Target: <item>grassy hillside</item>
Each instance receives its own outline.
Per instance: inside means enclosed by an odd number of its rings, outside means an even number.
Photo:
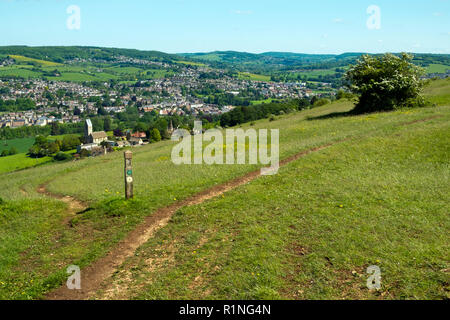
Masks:
[[[280,128],[280,150],[282,159],[312,148],[334,143],[329,149],[308,155],[282,168],[277,176],[260,178],[218,198],[196,206],[181,209],[166,228],[162,229],[123,266],[123,272],[116,275],[112,285],[97,293],[97,297],[182,298],[437,298],[445,298],[447,260],[448,206],[448,151],[450,109],[446,103],[450,82],[439,81],[427,88],[430,99],[443,106],[359,116],[338,116],[352,108],[351,102],[343,101],[307,111],[281,116],[275,121],[262,120],[242,128]],[[255,170],[257,166],[246,165],[224,166],[175,166],[170,160],[173,143],[167,141],[134,150],[135,201],[123,202],[123,154],[117,153],[77,162],[57,163],[16,172],[0,174],[0,197],[7,202],[0,205],[0,298],[34,299],[65,282],[65,267],[73,264],[85,267],[106,253],[132,229],[159,208],[167,206],[213,186]],[[38,190],[43,183],[51,193],[72,196],[88,203],[89,210],[75,216],[62,202],[41,195]],[[379,264],[383,272],[383,291],[378,295],[370,294],[365,287],[364,268],[370,264]],[[116,292],[113,287],[122,283],[122,291]]]
[[[425,97],[429,102],[439,106],[446,105],[450,105],[450,78],[446,78],[448,79],[433,81],[429,85],[425,87]]]
[[[23,62],[27,63],[30,62],[38,64],[42,66],[48,67],[61,66],[62,64],[49,61],[42,60],[38,59],[30,58],[24,56],[18,55],[10,55],[10,57],[20,63]]]
[[[448,166],[450,127],[448,111],[445,119],[408,127],[402,126],[349,141],[295,162],[282,169],[279,175],[261,178],[212,201],[180,210],[169,225],[131,257],[114,278],[115,283],[105,288],[121,288],[115,292],[100,291],[97,298],[179,299],[448,299],[448,253],[447,235],[450,227],[448,214]],[[366,267],[377,264],[382,270],[382,291],[372,294],[365,285],[367,280]]]
[[[37,63],[35,59],[26,59],[22,60],[17,60],[17,64],[10,66],[0,68],[0,77],[18,77],[27,79],[32,78],[47,78],[48,80],[59,81],[77,82],[94,81],[107,81],[111,79],[121,81],[135,81],[139,79],[154,79],[167,77],[173,74],[172,70],[159,69],[152,66],[148,66],[139,68],[135,67],[121,67],[115,64],[104,64],[96,66],[92,64],[85,63],[74,65],[66,65],[60,64],[51,66],[38,63],[38,67],[27,64],[30,62]],[[55,69],[60,74],[54,75]]]
[[[0,55],[18,55],[40,60],[50,61],[58,63],[62,63],[66,60],[70,60],[75,58],[84,59],[104,59],[108,60],[115,56],[121,55],[139,59],[147,59],[157,61],[175,61],[180,60],[178,56],[156,51],[143,51],[132,49],[106,48],[92,47],[69,46],[67,47],[53,46],[38,47],[20,46],[2,46],[0,49]]]
[[[304,69],[315,71],[328,74],[332,73],[337,68],[347,67],[355,62],[363,53],[346,53],[339,55],[307,54],[276,52],[270,52],[259,54],[255,54],[243,52],[227,51],[217,51],[208,53],[192,53],[180,54],[181,56],[206,63],[213,66],[228,67],[242,71],[257,73],[268,73]],[[416,54],[413,62],[426,68],[429,73],[440,72],[445,72],[450,66],[450,55],[424,54]]]
[[[4,157],[0,157],[0,174],[5,173],[12,172],[24,169],[41,165],[45,163],[53,161],[53,157],[45,157],[36,159],[28,157],[26,153],[21,153],[15,155]]]
[[[245,80],[258,81],[263,81],[268,82],[271,80],[270,76],[261,75],[249,73],[243,72],[242,72],[238,74],[239,79]]]

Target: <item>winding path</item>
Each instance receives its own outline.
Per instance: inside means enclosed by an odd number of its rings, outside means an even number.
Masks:
[[[145,218],[144,222],[139,225],[133,230],[121,241],[105,256],[96,261],[81,271],[81,290],[69,290],[65,285],[48,293],[45,298],[51,300],[83,300],[88,299],[94,295],[104,281],[113,275],[113,274],[125,261],[129,257],[133,255],[138,248],[152,238],[156,231],[166,226],[174,214],[180,209],[184,207],[200,204],[206,201],[252,181],[260,177],[260,169],[228,182],[215,186],[181,201],[176,202],[169,206],[159,209],[151,215]],[[66,197],[54,194],[48,191],[45,184],[38,187],[38,192],[47,196],[61,200],[65,202],[69,205],[69,213],[75,214],[86,209],[88,205],[79,201],[72,197]],[[280,166],[284,166],[309,154],[323,150],[337,144],[351,140],[351,137],[298,153],[281,161]],[[423,122],[442,117],[440,115],[428,118],[405,123],[400,125],[411,125],[419,122]]]
[[[65,285],[47,294],[45,298],[51,300],[82,300],[89,299],[100,287],[103,281],[109,278],[123,263],[129,257],[133,255],[138,248],[152,238],[157,231],[167,225],[174,214],[180,209],[184,207],[200,204],[206,201],[252,181],[260,177],[260,170],[257,170],[228,182],[213,187],[190,197],[182,201],[178,201],[167,207],[161,208],[146,218],[143,223],[138,226],[133,230],[106,255],[81,271],[81,290],[69,290]],[[46,185],[40,185],[38,192],[53,198],[59,199],[69,204],[69,210],[72,214],[86,209],[86,205],[71,197],[64,197],[47,192]],[[330,147],[345,140],[336,142],[328,144],[301,152],[280,162],[280,167],[289,163],[307,155]]]

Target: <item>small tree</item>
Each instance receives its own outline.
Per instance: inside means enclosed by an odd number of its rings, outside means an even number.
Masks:
[[[160,131],[156,128],[155,128],[151,131],[151,135],[150,137],[152,142],[156,142],[161,141],[161,136]]]
[[[59,152],[60,151],[60,147],[58,143],[56,142],[50,142],[48,145],[48,154],[55,154]]]
[[[60,134],[60,130],[59,123],[57,122],[52,122],[51,125],[51,134],[52,136],[56,136]]]
[[[112,127],[112,123],[110,117],[109,118],[108,116],[104,118],[104,131],[111,131]]]
[[[420,78],[423,73],[423,69],[413,64],[411,55],[404,53],[399,57],[392,54],[386,54],[380,57],[365,55],[346,73],[346,78],[349,82],[349,87],[351,91],[359,96],[359,100],[353,112],[359,113],[363,113],[394,110],[399,108],[420,106],[425,103],[420,93],[424,83]]]
[[[122,137],[124,135],[122,130],[119,128],[118,128],[113,131],[113,135],[116,137]]]

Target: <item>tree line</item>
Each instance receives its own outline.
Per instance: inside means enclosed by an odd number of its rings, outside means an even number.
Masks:
[[[251,106],[237,107],[231,111],[220,116],[220,125],[223,127],[230,127],[249,122],[274,116],[293,112],[293,111],[306,109],[311,107],[311,100],[304,98],[305,99],[293,100],[285,102],[275,102]]]

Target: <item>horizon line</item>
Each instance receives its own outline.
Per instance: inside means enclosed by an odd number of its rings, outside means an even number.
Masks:
[[[303,52],[287,51],[263,51],[259,52],[243,51],[230,49],[224,50],[202,51],[175,52],[171,52],[153,49],[148,49],[128,48],[124,47],[104,46],[82,45],[38,45],[16,44],[11,45],[0,45],[0,48],[9,47],[17,47],[40,48],[46,47],[49,48],[53,47],[68,48],[74,47],[85,48],[101,48],[110,49],[133,50],[141,51],[146,52],[156,52],[174,55],[199,54],[204,54],[225,52],[244,53],[258,55],[273,53],[301,54],[308,55],[330,55],[337,56],[347,54],[370,54],[403,53],[420,54],[443,55],[450,55],[449,53],[445,53],[425,52],[401,51],[393,52],[395,51],[381,51],[377,52],[361,51],[345,51],[330,53]]]

